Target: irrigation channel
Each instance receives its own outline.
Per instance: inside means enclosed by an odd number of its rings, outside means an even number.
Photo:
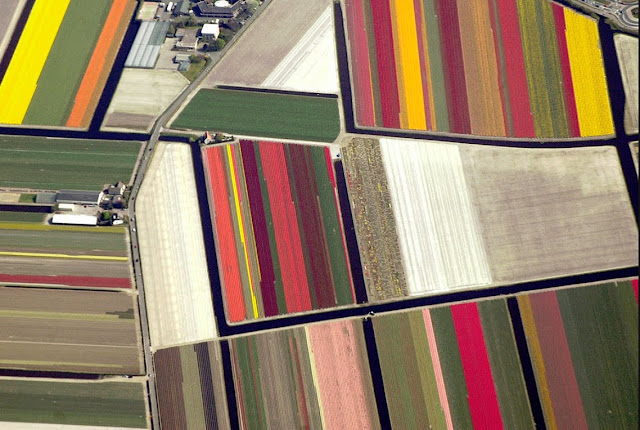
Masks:
[[[501,296],[578,284],[605,282],[613,279],[637,276],[638,266],[508,285],[474,291],[463,291],[433,296],[414,297],[379,303],[367,303],[361,264],[348,201],[348,194],[340,161],[336,162],[339,198],[342,207],[350,261],[356,285],[356,305],[237,324],[228,324],[226,320],[219,274],[201,150],[197,143],[191,143],[196,183],[215,315],[220,337],[229,412],[232,428],[239,428],[230,352],[227,337],[344,318],[364,318],[363,325],[380,419],[384,429],[391,422],[386,404],[376,344],[368,315]],[[334,19],[342,104],[345,120],[344,131],[357,135],[384,136],[485,145],[549,149],[596,146],[616,146],[635,216],[638,223],[638,191],[637,176],[629,143],[638,140],[638,134],[625,135],[623,119],[625,97],[613,39],[614,31],[600,18],[599,30],[605,62],[610,101],[615,127],[615,137],[591,139],[570,139],[553,141],[486,138],[436,133],[358,127],[355,121],[342,9],[339,3],[334,3]],[[25,127],[0,127],[0,134],[65,138],[99,139],[133,141],[147,141],[143,157],[139,162],[132,188],[132,199],[136,196],[162,129],[179,106],[213,67],[215,60],[205,70],[158,119],[151,134],[103,132],[99,129],[112,98],[139,24],[132,20],[122,45],[89,129],[84,131],[64,129]],[[139,303],[149,389],[153,429],[159,428],[153,366],[150,350],[143,281],[138,252],[135,219],[131,221],[132,256],[139,295]],[[508,297],[507,301],[536,427],[544,430],[545,425],[518,307],[514,298]],[[91,379],[96,375],[52,372],[10,371],[5,369],[0,376],[49,377]],[[163,141],[187,142],[187,138],[162,136]],[[8,51],[14,49],[18,39],[11,41]],[[7,61],[6,54],[0,65],[0,72]],[[130,207],[136,210],[133,199]]]

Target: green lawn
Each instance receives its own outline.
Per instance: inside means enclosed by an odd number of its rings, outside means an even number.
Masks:
[[[340,123],[337,99],[318,97],[276,94],[234,90],[201,89],[172,124],[174,128],[217,131],[234,134],[251,136],[327,142],[333,142],[340,132]]]
[[[112,3],[112,0],[71,0],[37,84],[37,88],[24,119],[24,124],[53,125],[60,125],[64,126],[72,108],[77,90],[83,77]]]
[[[73,383],[15,380],[0,380],[0,421],[28,422],[142,428],[147,428],[144,387],[141,383],[121,382],[102,383],[98,382],[83,382]]]
[[[36,198],[36,194],[30,193],[24,193],[20,195],[19,202],[22,203],[35,203]]]
[[[0,158],[2,165],[0,172],[0,187],[7,187],[49,190],[72,189],[83,189],[99,191],[105,183],[118,181],[129,182],[142,142],[130,142],[66,139],[48,139],[43,137],[5,136],[0,135]]]
[[[192,62],[189,67],[189,69],[185,72],[180,72],[192,83],[198,75],[199,76],[203,69],[208,64],[210,60],[206,59],[199,62]]]

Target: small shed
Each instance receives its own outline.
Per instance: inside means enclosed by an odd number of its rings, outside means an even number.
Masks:
[[[177,54],[174,58],[174,63],[177,63],[186,62],[190,63],[190,55],[188,54]]]
[[[190,62],[188,61],[181,61],[178,66],[178,68],[177,70],[181,72],[187,72],[190,66]]]

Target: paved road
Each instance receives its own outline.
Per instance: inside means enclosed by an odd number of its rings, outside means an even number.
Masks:
[[[225,48],[223,52],[213,55],[210,61],[197,78],[190,84],[183,91],[159,117],[156,121],[150,137],[144,150],[144,154],[137,167],[131,189],[129,204],[131,251],[133,260],[134,274],[138,292],[145,363],[148,379],[148,387],[150,399],[152,429],[160,430],[159,416],[157,408],[157,397],[155,379],[155,374],[152,361],[152,351],[150,341],[149,328],[142,271],[140,259],[138,234],[135,213],[136,198],[152,157],[153,152],[162,131],[171,118],[191,93],[195,91],[208,74],[234,43],[244,32],[249,25],[245,25]],[[266,0],[250,21],[253,22],[271,0]]]

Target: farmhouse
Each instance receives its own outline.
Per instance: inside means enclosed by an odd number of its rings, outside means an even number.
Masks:
[[[58,194],[56,198],[56,203],[70,203],[74,204],[95,205],[99,204],[103,196],[103,192],[99,192],[80,190],[61,190]]]
[[[244,0],[240,0],[233,4],[231,4],[226,0],[218,0],[214,3],[210,1],[204,1],[204,0],[197,3],[196,7],[200,16],[216,18],[236,18],[245,8]]]
[[[179,41],[175,43],[174,50],[195,50],[197,47],[198,37],[196,36],[198,30],[195,28],[189,28],[184,30],[183,28],[184,32],[176,32],[176,38],[181,34],[183,34]]]

